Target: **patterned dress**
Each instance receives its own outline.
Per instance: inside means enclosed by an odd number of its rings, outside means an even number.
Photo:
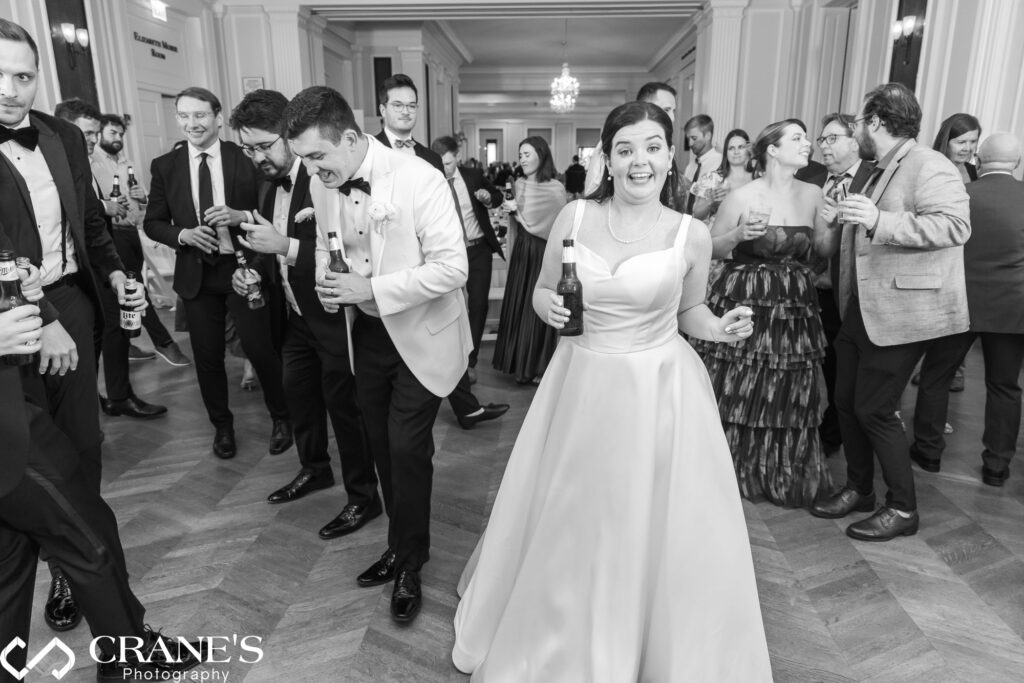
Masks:
[[[818,433],[823,400],[819,377],[826,346],[810,269],[814,232],[808,226],[768,226],[765,234],[758,239],[740,243],[711,288],[707,305],[719,316],[741,304],[753,308],[754,335],[742,343],[718,344],[696,340],[693,344],[703,358],[713,383],[742,496],[755,500],[765,498],[785,507],[809,507],[820,493],[831,493],[832,484]]]

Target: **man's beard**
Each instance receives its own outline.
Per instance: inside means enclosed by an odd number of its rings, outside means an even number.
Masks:
[[[117,155],[123,148],[123,143],[117,141],[113,142],[100,141],[99,146],[106,152],[111,155]]]
[[[864,135],[863,138],[855,138],[859,146],[858,154],[862,160],[871,161],[876,160],[877,149],[873,140],[868,135]]]

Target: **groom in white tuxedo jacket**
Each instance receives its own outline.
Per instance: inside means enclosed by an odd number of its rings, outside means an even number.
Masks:
[[[442,397],[449,395],[466,370],[472,342],[463,288],[468,276],[468,262],[458,215],[445,179],[426,161],[394,151],[362,133],[346,100],[333,89],[317,86],[301,91],[286,108],[286,137],[311,174],[310,191],[319,231],[317,293],[328,312],[344,308],[359,403],[364,416],[389,518],[388,550],[356,580],[363,586],[380,585],[395,579],[390,611],[397,622],[410,622],[418,614],[421,602],[419,570],[429,557],[429,526],[433,444],[432,429]],[[337,232],[350,273],[329,272],[326,267],[327,233]]]

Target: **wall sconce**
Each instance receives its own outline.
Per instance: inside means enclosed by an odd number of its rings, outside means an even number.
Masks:
[[[903,64],[909,64],[910,54],[915,33],[922,27],[923,22],[919,23],[916,15],[907,15],[901,19],[897,19],[894,23],[892,29],[892,34],[893,40],[898,48],[901,44],[904,48],[904,55]]]
[[[71,70],[76,68],[76,53],[86,54],[90,41],[89,31],[85,28],[76,28],[74,24],[66,22],[60,24],[60,33],[64,39]]]

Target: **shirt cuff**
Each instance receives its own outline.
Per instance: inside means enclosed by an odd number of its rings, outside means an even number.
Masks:
[[[279,255],[277,259],[289,267],[294,267],[297,260],[299,249],[299,240],[295,238],[289,238],[289,244],[287,253],[284,255]]]
[[[182,239],[182,236],[185,231],[185,229],[182,230],[178,232],[177,241],[180,246],[185,246],[185,244]]]

